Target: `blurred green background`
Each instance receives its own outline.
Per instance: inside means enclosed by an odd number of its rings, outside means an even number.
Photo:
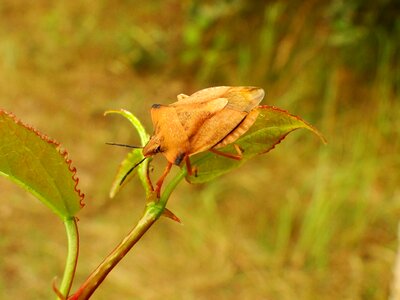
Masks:
[[[253,85],[263,87],[268,93],[263,103],[280,107],[302,117],[320,130],[329,141],[327,147],[307,131],[296,131],[272,152],[256,159],[239,169],[208,184],[196,186],[183,182],[171,197],[169,206],[183,221],[184,227],[165,219],[160,220],[111,274],[92,299],[385,299],[389,296],[396,250],[396,234],[400,211],[400,95],[400,4],[397,0],[301,1],[180,1],[176,0],[156,1],[40,1],[1,0],[0,5],[0,106],[59,141],[68,149],[81,181],[80,186],[86,194],[86,207],[80,212],[81,252],[75,288],[116,245],[139,218],[144,206],[144,193],[135,179],[113,200],[108,199],[108,191],[117,167],[128,150],[107,146],[105,142],[139,143],[139,139],[128,122],[117,116],[103,117],[103,110],[124,108],[139,116],[151,133],[149,110],[151,103],[171,103],[179,93],[190,94],[205,87],[221,85]],[[53,277],[62,275],[66,250],[63,224],[38,201],[5,179],[0,177],[0,299],[54,299],[51,287]],[[155,173],[165,165],[164,157],[154,160]]]

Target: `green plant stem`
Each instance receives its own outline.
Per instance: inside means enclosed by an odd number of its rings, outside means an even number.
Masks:
[[[147,159],[139,166],[138,171],[138,175],[142,184],[143,188],[144,187],[146,194],[146,198],[148,199],[150,198],[153,191],[153,187],[152,187],[150,182],[148,182],[147,177],[147,172],[149,168],[150,158],[148,159]]]
[[[100,284],[101,284],[108,274],[129,251],[152,225],[156,221],[158,217],[154,212],[155,211],[147,208],[143,216],[135,227],[110,254],[106,258],[97,268],[87,279],[84,283],[78,290],[70,299],[74,299],[78,300],[88,299],[94,292]]]
[[[133,229],[121,242],[106,258],[86,280],[74,295],[70,296],[69,300],[84,300],[89,298],[103,281],[109,273],[122,259],[141,238],[147,231],[159,218],[163,213],[169,198],[172,192],[179,183],[186,175],[186,169],[183,169],[180,173],[175,176],[167,186],[164,192],[158,201],[152,201],[147,204],[144,214]]]
[[[65,220],[64,219],[64,223],[66,230],[68,246],[68,250],[65,268],[61,284],[59,291],[63,296],[68,297],[76,270],[79,251],[79,237],[76,219],[73,217]],[[57,299],[61,299],[58,296]]]
[[[184,179],[187,174],[187,172],[186,168],[182,168],[180,172],[171,180],[165,188],[165,189],[160,198],[158,204],[160,204],[164,209],[170,196],[173,191],[178,184]]]

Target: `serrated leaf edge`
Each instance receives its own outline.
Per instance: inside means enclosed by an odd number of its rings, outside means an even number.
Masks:
[[[13,113],[0,109],[0,115],[4,114],[14,120],[15,123],[24,127],[30,131],[35,133],[39,138],[48,143],[54,145],[57,151],[62,157],[67,165],[68,169],[72,174],[71,178],[75,182],[74,186],[74,190],[78,195],[80,199],[80,206],[83,207],[85,206],[84,200],[85,194],[78,188],[79,180],[77,173],[77,169],[72,165],[72,161],[68,155],[68,151],[64,148],[63,148],[59,142],[42,133],[37,129],[30,125],[25,123],[16,117]]]
[[[311,131],[320,138],[321,141],[325,144],[327,144],[327,141],[325,137],[312,125],[300,117],[296,115],[290,113],[286,110],[274,106],[266,105],[261,105],[257,107],[259,108],[257,109],[272,109],[286,114],[300,121],[306,125],[304,128],[308,129]],[[302,128],[303,127],[299,127],[294,129],[286,134],[282,139],[278,141],[275,145],[280,143],[289,133],[295,130]],[[273,149],[274,148],[270,148],[267,152]]]

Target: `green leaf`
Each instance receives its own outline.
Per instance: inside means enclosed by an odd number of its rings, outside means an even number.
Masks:
[[[144,157],[142,153],[142,149],[135,149],[131,151],[121,163],[116,175],[114,178],[109,194],[110,198],[114,198],[114,197],[118,192],[125,184],[131,178],[137,173],[138,169],[136,166],[138,164],[142,161]]]
[[[77,187],[79,179],[76,176],[76,169],[71,166],[71,161],[68,157],[68,153],[61,148],[60,144],[20,121],[13,115],[0,109],[0,174],[5,176],[12,180],[31,193],[63,219],[67,219],[73,217],[83,206],[83,200],[84,196]]]
[[[141,123],[133,114],[126,110],[122,109],[118,110],[109,110],[104,113],[104,115],[113,114],[119,114],[128,119],[131,123],[136,129],[140,137],[142,146],[143,146],[147,143],[149,139],[149,135],[148,134]]]
[[[149,194],[153,191],[146,179],[146,174],[150,158],[143,161],[144,157],[142,153],[142,149],[133,149],[125,158],[121,163],[116,175],[113,181],[111,189],[109,194],[110,198],[114,198],[117,193],[121,188],[134,174],[139,173],[139,177],[146,191],[146,194]],[[119,110],[109,110],[105,112],[105,115],[112,114],[117,114],[121,115],[130,121],[137,131],[140,137],[142,147],[147,143],[149,139],[149,135],[146,131],[141,123],[133,114],[128,111],[123,109]]]
[[[259,106],[259,114],[256,121],[248,131],[234,143],[240,147],[243,151],[241,160],[236,160],[229,158],[210,152],[201,153],[191,157],[191,164],[197,173],[191,176],[187,175],[187,180],[192,183],[203,183],[211,180],[228,172],[233,169],[238,167],[248,160],[259,154],[265,153],[271,150],[278,144],[291,132],[297,129],[302,128],[310,130],[318,136],[325,142],[325,140],[315,128],[308,124],[299,117],[292,115],[285,111],[271,106]],[[224,148],[218,149],[219,151],[233,154],[237,153],[232,143]]]

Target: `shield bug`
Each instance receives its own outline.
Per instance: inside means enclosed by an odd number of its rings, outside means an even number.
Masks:
[[[225,153],[218,151],[218,149],[233,143],[253,125],[258,115],[257,107],[263,98],[265,93],[263,89],[256,87],[236,87],[222,86],[203,89],[189,96],[182,94],[177,97],[178,101],[168,105],[154,104],[151,109],[151,116],[154,127],[154,132],[150,139],[143,149],[143,156],[148,157],[161,153],[166,157],[168,164],[163,174],[156,184],[156,189],[158,196],[163,182],[173,164],[180,166],[184,162],[190,175],[193,173],[189,157],[200,152],[209,151],[234,159],[241,159],[241,150],[235,144],[236,154]]]

